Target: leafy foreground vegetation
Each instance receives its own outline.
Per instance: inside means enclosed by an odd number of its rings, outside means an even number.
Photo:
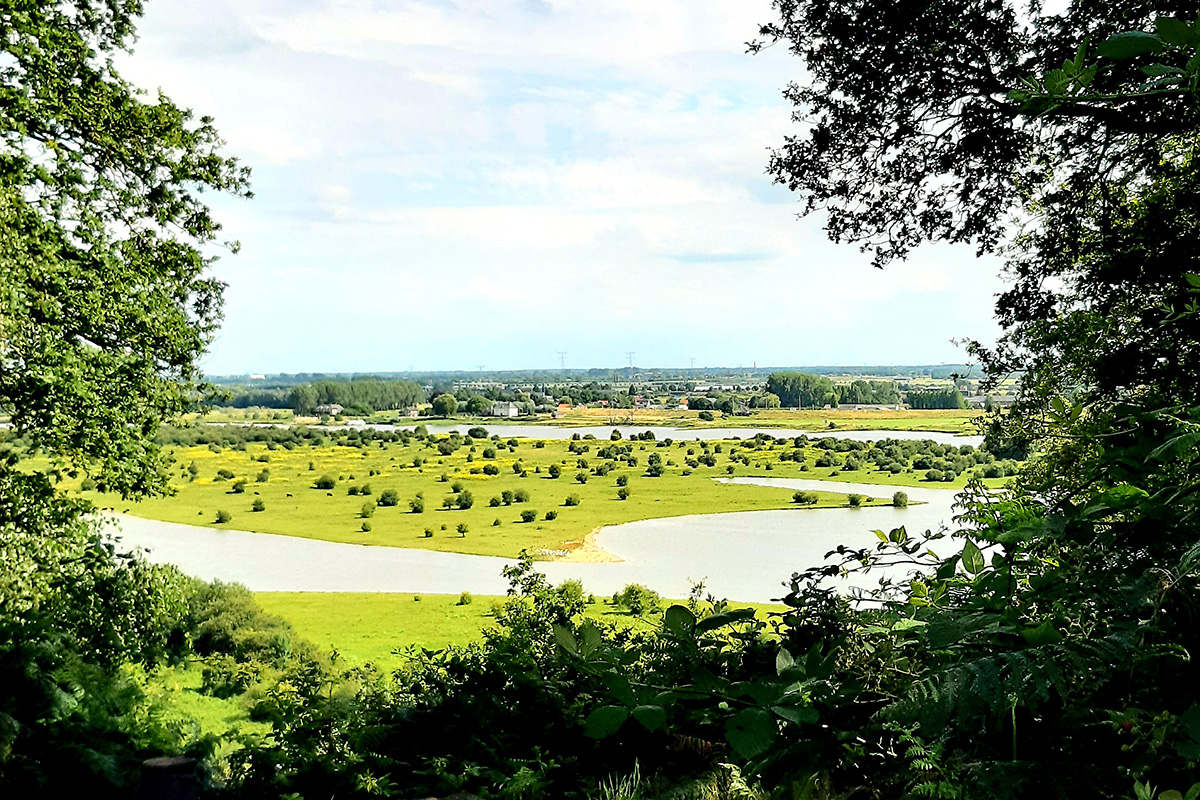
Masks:
[[[668,607],[653,629],[611,626],[584,616],[582,592],[550,588],[525,558],[509,571],[513,594],[478,644],[415,653],[391,676],[314,653],[237,588],[204,585],[113,552],[87,517],[88,504],[56,492],[54,478],[84,476],[128,498],[160,494],[169,484],[153,434],[198,397],[196,362],[217,324],[220,286],[203,277],[203,247],[217,236],[199,189],[246,193],[245,172],[223,156],[208,120],[132,93],[103,56],[129,43],[137,4],[80,3],[4,6],[4,159],[0,159],[1,295],[11,299],[0,319],[0,397],[19,435],[50,462],[6,454],[0,469],[0,784],[11,797],[129,797],[143,757],[180,751],[201,756],[207,794],[240,798],[418,796],[466,791],[483,798],[698,797],[1196,797],[1200,720],[1193,655],[1200,645],[1200,166],[1193,157],[1200,130],[1200,27],[1183,4],[1074,4],[1060,14],[1002,3],[780,2],[763,34],[804,60],[807,82],[787,89],[811,124],[773,156],[770,171],[814,208],[825,207],[831,237],[867,244],[881,266],[926,240],[973,241],[986,252],[1006,240],[1012,286],[997,302],[1003,333],[995,348],[971,346],[994,381],[1022,374],[1012,414],[992,419],[992,452],[1011,447],[1032,454],[1008,490],[989,492],[972,480],[951,532],[883,531],[875,549],[836,552],[847,571],[898,562],[912,572],[857,601],[827,586],[838,566],[796,573],[784,612],[765,621],[706,598]],[[197,658],[207,693],[235,699],[269,734],[248,734],[224,757],[212,738],[148,704],[137,673]],[[631,609],[653,605],[646,589],[630,588],[621,600]],[[1016,209],[1025,227],[1004,229]]]

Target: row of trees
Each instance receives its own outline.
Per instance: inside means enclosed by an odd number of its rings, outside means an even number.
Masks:
[[[297,414],[312,415],[321,405],[338,405],[352,412],[365,414],[377,411],[395,410],[414,407],[427,401],[427,395],[422,386],[410,381],[357,380],[349,381],[334,381],[330,380],[297,386],[289,394],[289,404]]]
[[[827,405],[835,407],[840,404],[897,404],[901,402],[901,395],[894,382],[857,379],[848,384],[838,385],[827,377],[814,374],[789,371],[777,371],[768,376],[766,387],[766,395],[775,395],[783,407],[796,408],[821,408]]]

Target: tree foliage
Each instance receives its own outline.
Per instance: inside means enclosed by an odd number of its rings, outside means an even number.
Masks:
[[[160,421],[192,406],[199,374],[195,365],[220,320],[221,285],[206,273],[220,229],[200,197],[208,189],[248,196],[248,171],[220,153],[221,141],[209,117],[197,118],[162,95],[148,96],[124,81],[113,68],[113,54],[129,46],[140,4],[82,1],[69,3],[7,3],[0,11],[0,97],[0,291],[6,312],[0,316],[0,404],[11,410],[14,427],[61,462],[91,470],[106,488],[130,495],[164,490],[151,435]]]

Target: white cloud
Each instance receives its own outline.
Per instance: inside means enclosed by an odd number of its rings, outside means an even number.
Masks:
[[[880,274],[853,247],[833,247],[762,175],[768,152],[793,126],[779,91],[797,68],[782,50],[746,57],[743,44],[771,14],[769,0],[611,0],[477,0],[471,3],[389,0],[157,0],[149,4],[137,53],[119,64],[128,78],[215,117],[231,149],[255,168],[254,202],[216,201],[228,235],[242,240],[244,255],[219,262],[216,273],[229,283],[226,325],[207,368],[216,372],[550,364],[557,349],[571,349],[574,365],[618,363],[605,353],[636,349],[640,363],[729,363],[747,353],[762,363],[947,359],[957,357],[945,342],[953,335],[988,335],[994,264],[975,265],[963,249],[931,248]]]

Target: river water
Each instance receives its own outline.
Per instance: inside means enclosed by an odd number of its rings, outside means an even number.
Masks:
[[[823,562],[825,553],[841,544],[858,549],[878,542],[872,531],[905,526],[911,531],[934,529],[951,520],[953,491],[905,488],[914,505],[901,509],[888,506],[851,509],[794,509],[736,512],[648,520],[607,527],[597,535],[597,544],[624,561],[604,564],[539,562],[537,566],[554,584],[571,577],[581,579],[588,591],[607,596],[633,582],[645,584],[669,597],[685,597],[693,582],[702,580],[715,596],[748,601],[770,601],[786,594],[785,583],[792,573]],[[176,564],[183,572],[208,580],[239,582],[256,591],[451,593],[502,594],[508,588],[499,570],[511,561],[503,558],[320,541],[295,537],[183,525],[118,515],[119,539],[126,548],[143,548],[151,561]],[[895,487],[799,479],[737,478],[728,480],[792,489],[855,492],[874,497],[890,498]]]

